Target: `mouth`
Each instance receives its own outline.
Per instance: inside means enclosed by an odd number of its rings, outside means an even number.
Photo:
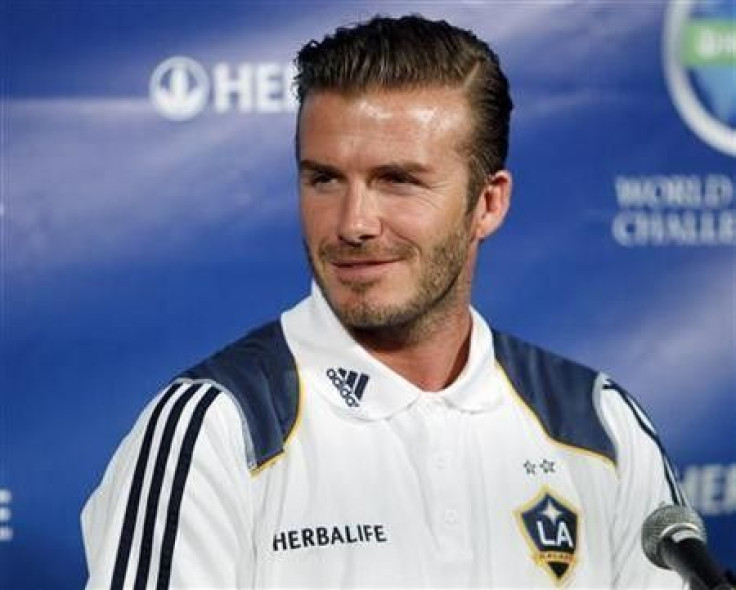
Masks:
[[[347,282],[359,282],[374,281],[378,279],[394,265],[399,262],[399,258],[392,258],[390,259],[340,259],[328,261],[338,279]]]
[[[357,258],[353,259],[349,258],[345,258],[341,259],[333,259],[329,261],[332,265],[339,267],[366,266],[388,264],[398,261],[398,258]]]

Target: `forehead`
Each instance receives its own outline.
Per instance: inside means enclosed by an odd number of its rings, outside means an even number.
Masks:
[[[347,94],[334,91],[320,91],[309,94],[302,105],[299,122],[299,147],[301,157],[319,158],[321,152],[330,157],[339,157],[341,153],[352,156],[356,152],[401,152],[430,157],[439,154],[448,155],[448,150],[459,152],[466,144],[471,129],[469,105],[461,88],[431,87],[427,88],[391,90],[376,90]]]

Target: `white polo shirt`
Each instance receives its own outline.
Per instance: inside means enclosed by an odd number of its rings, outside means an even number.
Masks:
[[[673,588],[682,586],[676,575],[649,565],[640,547],[641,523],[660,503],[683,502],[650,423],[631,399],[604,376],[506,336],[496,335],[474,310],[469,360],[457,380],[442,392],[423,392],[365,352],[341,326],[316,288],[311,296],[284,314],[265,336],[247,337],[176,380],[150,404],[114,456],[102,482],[85,507],[82,519],[90,575],[88,587],[191,588],[317,587]]]

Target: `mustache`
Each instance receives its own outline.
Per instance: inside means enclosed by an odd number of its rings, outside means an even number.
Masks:
[[[330,262],[339,261],[345,261],[358,262],[365,260],[405,259],[413,256],[413,250],[409,244],[402,244],[386,245],[370,242],[364,242],[359,244],[337,243],[328,243],[320,245],[318,252],[319,258]]]

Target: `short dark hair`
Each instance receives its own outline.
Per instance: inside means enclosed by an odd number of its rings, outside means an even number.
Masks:
[[[397,18],[377,16],[366,22],[340,28],[320,41],[312,40],[302,47],[296,58],[297,75],[295,79],[300,109],[309,93],[328,90],[351,94],[377,89],[406,89],[445,86],[464,88],[473,118],[473,131],[468,147],[470,184],[469,189],[473,198],[478,196],[487,176],[504,168],[508,152],[510,115],[513,107],[507,79],[501,68],[498,56],[487,44],[470,31],[453,26],[443,20],[433,21],[418,15],[410,15]]]

